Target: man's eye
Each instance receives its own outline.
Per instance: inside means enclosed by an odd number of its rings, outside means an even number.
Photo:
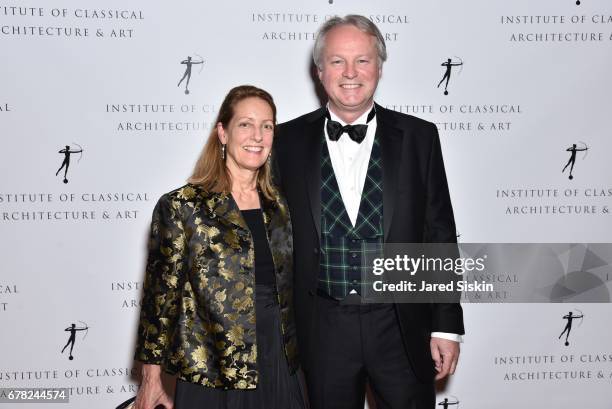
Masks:
[[[248,127],[250,124],[246,122],[241,122],[240,124],[239,122],[239,127]]]

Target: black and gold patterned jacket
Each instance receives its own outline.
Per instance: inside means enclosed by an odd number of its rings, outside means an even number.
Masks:
[[[255,303],[254,246],[252,236],[235,202],[229,194],[208,192],[195,185],[188,184],[161,197],[154,209],[135,359],[147,363],[161,365],[165,371],[178,374],[180,379],[220,389],[255,389],[258,382]],[[291,369],[295,370],[297,364],[292,285],[292,231],[287,205],[280,196],[268,201],[262,195],[261,200],[265,224],[274,261],[285,351]]]

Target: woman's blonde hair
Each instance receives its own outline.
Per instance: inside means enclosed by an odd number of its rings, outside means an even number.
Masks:
[[[271,108],[273,115],[273,122],[276,127],[276,115],[277,111],[272,96],[264,90],[251,85],[241,85],[230,90],[221,105],[214,127],[211,132],[201,154],[197,160],[194,170],[187,182],[201,186],[206,190],[216,192],[231,193],[231,176],[226,166],[222,151],[222,145],[219,139],[216,124],[221,123],[226,130],[234,114],[235,106],[242,100],[255,97],[265,101]],[[277,191],[273,184],[270,160],[266,160],[264,165],[259,169],[257,180],[257,189],[268,199],[273,199]]]

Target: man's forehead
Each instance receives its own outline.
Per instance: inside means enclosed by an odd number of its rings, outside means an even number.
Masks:
[[[375,37],[360,31],[348,33],[339,32],[335,33],[333,29],[327,36],[324,49],[327,54],[332,53],[356,53],[360,54],[376,52],[376,46]]]
[[[355,27],[351,26],[342,26],[331,29],[326,35],[326,41],[340,40],[340,41],[349,39],[365,41],[370,41],[374,40],[374,36]]]

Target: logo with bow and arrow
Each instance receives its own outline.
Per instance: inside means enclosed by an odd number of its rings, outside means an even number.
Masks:
[[[585,142],[579,141],[582,146],[578,147],[576,143],[566,149],[567,152],[570,152],[570,157],[567,162],[562,171],[563,174],[569,165],[570,169],[568,178],[572,181],[574,177],[572,172],[576,162],[577,152],[583,152],[582,161],[586,158],[589,148]]]
[[[64,171],[63,183],[67,184],[68,182],[67,175],[70,164],[72,154],[78,153],[80,154],[77,163],[81,161],[83,154],[83,148],[77,143],[73,142],[73,145],[75,145],[79,148],[76,150],[72,149],[70,145],[66,145],[63,150],[62,148],[58,153],[65,155],[64,156],[63,161],[59,169],[56,171],[56,177],[63,169]]]
[[[203,68],[204,61],[203,57],[196,53],[194,53],[200,60],[194,60],[192,56],[187,56],[187,58],[181,61],[180,64],[185,65],[185,69],[184,73],[182,77],[178,82],[177,87],[180,86],[183,81],[185,81],[185,87],[184,94],[190,94],[189,88],[188,88],[192,73],[192,69],[193,65],[200,65],[200,69],[197,74],[200,74]]]
[[[565,340],[564,345],[569,347],[569,343],[568,339],[570,335],[571,331],[573,327],[573,321],[579,318],[578,329],[582,325],[584,316],[583,312],[578,309],[573,310],[575,311],[570,311],[565,315],[561,318],[568,321],[567,322],[561,334],[559,335],[558,339],[561,339],[565,333]]]
[[[85,331],[82,340],[83,340],[87,337],[89,327],[86,323],[82,321],[77,321],[83,326],[77,326],[74,322],[68,327],[63,330],[69,333],[69,338],[67,342],[60,353],[64,353],[66,348],[70,347],[69,352],[69,360],[74,360],[73,351],[76,340],[76,336],[77,332],[81,331]]]
[[[442,78],[436,87],[439,88],[445,81],[444,91],[444,95],[448,95],[448,87],[451,76],[451,74],[453,67],[460,67],[458,74],[461,74],[464,64],[463,60],[459,56],[454,56],[455,60],[449,58],[440,65],[445,67],[445,72]]]
[[[448,399],[450,398],[445,398],[436,405],[441,406],[442,406],[442,409],[449,409],[450,405],[451,406],[457,405],[452,409],[458,409],[459,407],[459,400],[455,396],[451,396],[451,400]]]

